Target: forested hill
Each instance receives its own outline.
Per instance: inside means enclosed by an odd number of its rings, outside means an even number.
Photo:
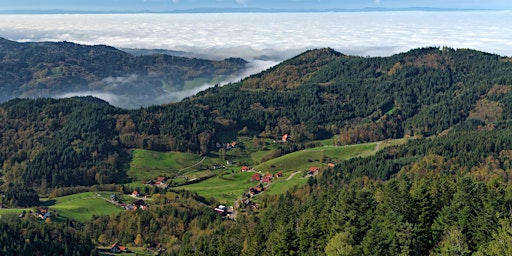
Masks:
[[[271,69],[248,78],[239,83],[219,88],[212,88],[187,101],[208,110],[218,123],[228,123],[240,130],[245,126],[255,131],[264,131],[266,135],[277,137],[287,132],[298,140],[328,137],[333,134],[342,134],[340,143],[348,143],[377,140],[408,135],[427,135],[437,134],[469,119],[484,125],[510,118],[511,105],[509,92],[512,87],[512,64],[511,59],[472,50],[456,50],[445,48],[423,48],[385,58],[367,58],[342,55],[330,49],[313,50],[289,60]]]
[[[302,143],[335,135],[337,145],[409,136],[430,136],[455,128],[461,130],[490,129],[512,118],[512,60],[503,57],[471,50],[424,48],[384,58],[366,58],[343,55],[330,49],[308,51],[273,68],[234,84],[211,88],[181,102],[128,111],[110,106],[106,102],[91,98],[13,100],[0,105],[0,159],[5,180],[37,187],[87,185],[115,182],[123,179],[124,148],[141,148],[164,151],[187,151],[205,154],[219,141],[240,132],[278,139],[285,133],[290,134],[293,142]],[[123,56],[131,57],[108,46],[89,47],[90,53],[100,49]],[[20,48],[27,45],[4,41]],[[61,43],[71,47],[82,47],[67,43]]]
[[[37,42],[19,43],[0,38],[0,102],[19,97],[56,97],[61,95],[87,93],[108,94],[118,98],[116,105],[123,107],[132,108],[180,100],[171,93],[202,86],[206,83],[218,83],[232,77],[237,77],[245,68],[246,63],[243,59],[232,58],[220,61],[216,61],[179,57],[161,54],[135,56],[112,47],[102,45],[88,46],[67,42],[52,43],[48,42]]]

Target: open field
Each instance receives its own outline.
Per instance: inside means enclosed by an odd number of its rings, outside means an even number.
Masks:
[[[25,209],[25,212],[28,212],[32,209],[30,208],[15,208],[13,209],[0,209],[0,216],[5,215],[18,215],[22,213]]]
[[[265,193],[274,195],[278,195],[284,193],[292,188],[296,186],[300,187],[304,186],[307,182],[308,178],[304,177],[304,172],[300,172],[295,175],[294,175],[292,179],[288,180],[284,179],[285,178],[281,179],[274,180]]]
[[[71,219],[79,221],[86,221],[91,219],[93,215],[109,215],[112,213],[124,211],[122,209],[109,202],[110,198],[106,199],[111,193],[103,192],[98,194],[102,195],[98,197],[96,192],[87,192],[51,199],[43,202],[43,206],[47,206],[58,212],[58,218]]]
[[[239,172],[235,171],[232,173],[228,170],[223,170],[222,173],[225,173],[201,182],[184,186],[176,187],[176,189],[182,189],[196,192],[200,195],[206,198],[214,197],[222,203],[232,204],[232,202],[241,197],[243,193],[247,191],[249,187],[257,185],[258,182],[249,181],[253,173],[249,172]]]
[[[332,162],[334,163],[365,154],[370,154],[375,148],[377,143],[368,143],[366,144],[362,144],[336,147],[334,146],[326,146],[303,150],[291,153],[268,161],[259,165],[255,166],[255,170],[265,173],[269,172],[274,173],[278,171],[282,171],[286,175],[296,171],[307,171],[311,166],[323,167],[327,165],[327,163]]]
[[[274,180],[268,189],[268,193],[273,194],[280,194],[295,186],[302,186],[306,184],[308,178],[304,178],[304,174],[310,167],[315,166],[322,169],[326,167],[328,163],[337,163],[355,157],[364,157],[369,156],[386,147],[399,144],[406,143],[405,139],[378,142],[341,146],[332,146],[329,139],[321,142],[324,146],[298,151],[271,160],[253,167],[258,172],[276,174],[278,171],[283,172],[284,177]],[[252,186],[256,185],[259,183],[249,181],[253,173],[252,172],[244,173],[239,172],[239,167],[234,166],[230,168],[216,171],[217,176],[195,184],[177,187],[179,189],[183,189],[193,191],[206,198],[213,197],[223,203],[230,203],[238,198]],[[254,153],[250,154],[245,153],[244,157],[253,156],[257,154],[260,158],[270,151],[259,151],[265,154]],[[294,172],[298,172],[292,179],[287,180]],[[231,152],[236,152],[241,149],[236,149]],[[244,152],[249,151],[246,146]],[[250,143],[246,140],[245,143]]]
[[[162,175],[169,176],[177,175],[181,169],[191,166],[201,161],[201,157],[199,155],[186,153],[174,152],[159,152],[140,149],[137,149],[132,151],[132,159],[128,173],[128,177],[132,178],[135,181],[150,180]]]

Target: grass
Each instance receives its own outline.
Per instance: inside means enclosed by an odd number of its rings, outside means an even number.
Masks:
[[[137,149],[132,151],[132,159],[128,173],[128,177],[132,178],[135,181],[150,180],[162,175],[167,176],[173,176],[179,174],[180,170],[189,166],[191,166],[201,161],[201,157],[199,155],[179,152],[159,152],[140,149]]]
[[[283,172],[284,177],[276,180],[269,186],[268,194],[280,194],[296,186],[304,186],[308,179],[303,177],[303,172],[314,166],[322,168],[326,167],[329,162],[336,163],[355,157],[366,157],[374,154],[385,147],[405,143],[407,139],[390,140],[379,142],[368,143],[342,146],[333,146],[332,139],[320,142],[323,146],[295,152],[273,159],[261,164],[254,166],[254,169],[262,173],[272,173]],[[213,197],[223,203],[230,203],[238,198],[252,186],[254,186],[259,183],[249,181],[253,173],[243,173],[239,172],[239,167],[232,166],[231,168],[215,171],[219,175],[198,183],[177,187],[179,189],[183,189],[195,192],[204,197],[209,198]],[[248,158],[255,162],[259,161],[271,151],[257,151],[253,143],[247,138],[239,139],[244,144],[244,150],[238,149],[228,151],[228,158],[235,159],[240,163]],[[286,180],[293,172],[299,172],[291,180]],[[266,147],[274,147],[272,143]]]
[[[182,189],[195,192],[206,198],[210,198],[212,197],[218,200],[222,203],[231,204],[237,199],[241,197],[243,193],[247,191],[249,187],[257,185],[259,183],[250,181],[250,177],[254,174],[250,172],[239,172],[238,169],[231,174],[231,170],[221,170],[221,173],[214,177],[198,183],[177,187],[177,189]]]
[[[292,179],[288,180],[282,179],[278,179],[276,180],[270,185],[265,193],[273,195],[280,194],[284,193],[294,187],[300,187],[304,186],[307,182],[307,178],[303,177],[303,173],[301,172],[295,175]]]
[[[361,144],[337,147],[333,146],[325,146],[294,152],[268,161],[259,165],[255,166],[255,169],[264,173],[268,172],[273,173],[281,171],[286,174],[296,171],[303,171],[308,170],[311,166],[323,167],[327,165],[327,162],[337,162],[361,155],[372,153],[374,150],[377,143],[368,143],[366,144]]]
[[[23,211],[28,212],[32,209],[29,208],[11,208],[7,209],[0,209],[0,216],[5,215],[18,215],[22,213]]]
[[[91,219],[95,215],[99,216],[102,215],[108,215],[123,211],[122,209],[109,202],[109,196],[112,192],[104,192],[100,193],[92,192],[87,192],[51,199],[43,202],[43,206],[49,206],[51,210],[57,211],[58,215],[57,219],[72,219],[83,222]]]

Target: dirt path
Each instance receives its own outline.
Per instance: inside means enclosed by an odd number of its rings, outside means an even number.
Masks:
[[[300,171],[297,171],[293,173],[285,180],[287,181],[292,179],[296,174],[300,173]]]
[[[203,157],[201,160],[193,165],[180,169],[178,172],[184,171],[185,170],[196,166],[202,163],[206,158],[207,157]]]
[[[377,143],[374,150],[375,152],[379,151],[380,147],[380,146],[382,142],[378,142],[380,143]]]

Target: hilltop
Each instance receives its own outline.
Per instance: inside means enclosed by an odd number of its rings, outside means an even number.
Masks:
[[[149,53],[136,56],[109,46],[101,45],[90,46],[67,42],[34,42],[20,43],[0,38],[0,102],[15,98],[61,97],[67,95],[102,95],[111,99],[116,106],[127,108],[137,108],[144,106],[166,103],[181,100],[180,91],[187,90],[198,90],[208,84],[215,84],[238,76],[245,68],[246,63],[243,59],[233,58],[217,61],[181,57],[145,51]]]

